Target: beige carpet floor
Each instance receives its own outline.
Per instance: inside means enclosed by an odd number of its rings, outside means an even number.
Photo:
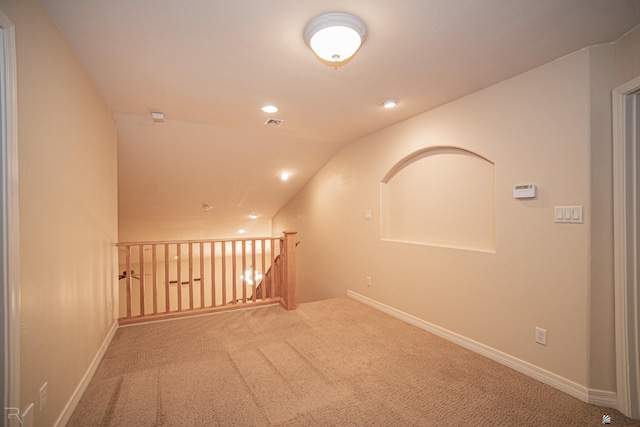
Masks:
[[[97,371],[68,424],[72,426],[591,426],[602,425],[603,414],[612,415],[611,425],[640,425],[614,410],[587,404],[517,372],[348,298],[339,298],[303,304],[295,311],[288,312],[276,306],[124,328],[118,330]]]

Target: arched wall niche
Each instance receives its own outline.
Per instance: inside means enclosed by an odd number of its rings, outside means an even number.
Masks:
[[[462,148],[450,146],[438,146],[421,149],[400,160],[386,174],[381,183],[381,227],[382,239],[386,240],[489,252],[495,252],[495,164],[483,156]]]

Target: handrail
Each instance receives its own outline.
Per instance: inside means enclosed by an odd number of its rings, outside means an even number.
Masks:
[[[206,239],[198,239],[176,240],[143,241],[124,242],[120,242],[115,244],[117,246],[128,246],[149,245],[172,244],[204,243],[219,242],[238,242],[256,240],[263,240],[278,239],[282,240],[283,237],[279,236],[270,236],[272,237],[236,238],[228,238]]]
[[[119,256],[120,324],[129,324],[224,310],[279,303],[288,310],[295,309],[295,271],[286,271],[287,267],[295,269],[295,232],[285,231],[283,237],[267,237],[137,242],[122,242],[116,244],[120,252]],[[265,272],[260,280],[259,271]]]

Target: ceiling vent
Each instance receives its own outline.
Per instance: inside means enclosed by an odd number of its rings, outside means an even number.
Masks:
[[[282,125],[283,121],[284,120],[271,118],[269,119],[267,119],[264,124],[268,126],[279,127]]]

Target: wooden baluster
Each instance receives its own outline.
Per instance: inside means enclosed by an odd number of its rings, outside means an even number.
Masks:
[[[222,304],[224,307],[227,303],[226,290],[226,242],[223,241],[221,244],[222,249],[221,256],[221,263],[222,283]]]
[[[269,240],[269,264],[270,262],[269,271],[269,279],[267,285],[267,296],[273,298],[275,295],[273,291],[273,286],[272,286],[274,271],[274,263],[275,265],[274,258],[275,256],[274,251],[273,244],[272,240]]]
[[[189,268],[189,309],[193,309],[194,305],[193,282],[193,244],[190,242],[188,245]]]
[[[170,313],[170,276],[169,253],[169,244],[164,244],[165,268],[165,309],[166,313]]]
[[[157,314],[157,300],[158,296],[157,287],[157,259],[156,246],[154,243],[152,246],[152,274],[153,296],[153,314]]]
[[[182,311],[182,296],[181,263],[181,244],[176,244],[177,254],[177,260],[176,258],[177,266],[177,290],[178,304],[177,311],[180,312]]]
[[[251,301],[255,303],[256,301],[257,296],[256,295],[259,284],[257,276],[259,270],[256,261],[256,241],[254,238],[252,241],[252,255],[253,277],[253,289]]]
[[[265,294],[266,288],[266,284],[265,281],[267,273],[266,268],[266,250],[265,246],[266,240],[262,238],[261,243],[261,266],[263,274],[262,284],[261,289],[261,293],[260,298],[264,300],[268,297]]]
[[[279,259],[280,261],[279,253],[281,250],[280,239],[277,240],[278,244],[276,245],[276,242],[275,238],[272,242],[272,250],[273,248],[272,256],[274,259],[275,268],[272,283],[272,295],[279,297],[281,297],[281,288],[280,284],[281,276],[280,264]],[[276,252],[276,246],[278,247]]]
[[[205,308],[205,292],[204,288],[205,286],[204,263],[204,243],[200,241],[199,248],[200,270],[200,297],[201,295],[200,302],[200,308]]]
[[[128,244],[125,248],[125,267],[126,269],[124,273],[125,277],[126,295],[126,318],[128,319],[132,317],[132,300],[131,265],[131,248]]]
[[[273,262],[273,266],[272,268],[273,272],[272,279],[272,284],[273,296],[280,298],[281,294],[280,280],[280,255],[277,255]]]
[[[278,282],[280,297],[283,298],[285,294],[284,283],[284,255],[283,257],[282,253],[278,259],[278,270],[279,280]]]
[[[296,263],[296,236],[297,232],[291,231],[284,231],[283,250],[284,255],[283,266],[283,274],[284,294],[285,308],[288,310],[294,310],[296,307]]]
[[[144,246],[139,244],[139,255],[140,271],[139,275],[140,291],[140,316],[145,316],[145,282],[144,253]]]
[[[243,239],[241,244],[242,254],[242,273],[241,277],[242,277],[241,283],[242,289],[242,297],[243,303],[247,302],[246,296],[247,286],[247,279],[246,275],[247,271],[246,262],[246,245],[247,241]]]
[[[236,263],[237,265],[236,254],[236,242],[232,240],[232,284],[232,288],[233,304],[237,304],[237,282],[236,278],[237,272]]]
[[[215,283],[216,277],[215,258],[216,260],[215,253],[215,242],[211,242],[211,283],[212,303],[212,307],[216,307],[216,294]]]

